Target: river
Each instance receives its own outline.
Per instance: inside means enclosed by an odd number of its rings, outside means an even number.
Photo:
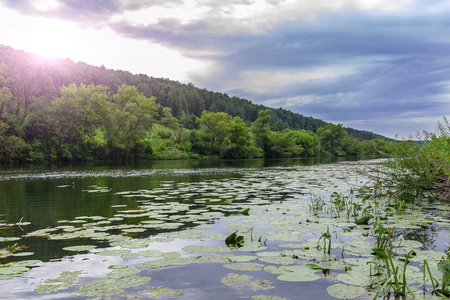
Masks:
[[[440,203],[405,204],[404,212],[392,213],[385,202],[377,208],[357,197],[359,188],[365,183],[364,170],[378,164],[377,160],[360,160],[286,159],[282,160],[187,161],[148,162],[130,165],[34,166],[0,169],[0,288],[3,299],[80,299],[96,297],[103,299],[147,299],[159,296],[174,299],[344,299],[339,293],[354,294],[354,298],[374,297],[382,275],[369,276],[370,261],[377,262],[372,252],[375,238],[371,229],[376,216],[382,216],[395,234],[396,252],[400,258],[411,248],[430,260],[434,274],[438,278],[436,263],[444,256],[448,241],[448,208]],[[422,259],[411,265],[411,287],[419,290]],[[364,208],[375,215],[368,225],[357,226],[354,221],[364,214]],[[426,285],[421,294],[431,295],[430,286]],[[352,282],[349,277],[364,277],[365,281]],[[331,241],[329,252],[324,251]]]

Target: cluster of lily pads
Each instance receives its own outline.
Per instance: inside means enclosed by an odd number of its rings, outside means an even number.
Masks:
[[[289,295],[277,289],[277,281],[292,284],[292,289],[305,282],[319,281],[331,298],[348,299],[404,296],[430,299],[445,294],[445,276],[450,274],[450,267],[445,271],[447,256],[444,252],[426,248],[422,242],[404,237],[406,230],[425,230],[432,225],[446,230],[450,223],[444,216],[429,213],[431,208],[444,214],[450,210],[446,205],[428,203],[420,206],[402,203],[402,209],[397,209],[399,204],[389,199],[372,197],[373,191],[361,188],[365,182],[354,169],[365,165],[358,162],[306,167],[279,167],[246,171],[244,176],[219,180],[215,179],[198,182],[161,181],[159,188],[150,190],[114,191],[114,187],[94,187],[83,192],[113,193],[122,197],[135,199],[139,206],[115,205],[117,212],[113,217],[93,216],[79,216],[72,220],[61,220],[53,227],[27,232],[21,237],[3,238],[0,242],[20,243],[20,239],[37,239],[77,241],[77,245],[63,247],[69,256],[77,253],[112,258],[107,277],[91,279],[81,284],[81,279],[90,278],[90,274],[82,270],[64,270],[58,276],[44,280],[34,289],[37,294],[65,292],[84,297],[98,297],[128,294],[143,298],[165,296],[176,297],[183,294],[182,284],[176,289],[152,285],[151,272],[166,268],[211,263],[215,263],[222,272],[229,272],[214,283],[233,290],[244,291],[254,299],[288,299]],[[27,273],[38,261],[27,260],[0,265],[0,279],[8,280]],[[107,248],[100,248],[89,241],[99,240],[109,244]],[[2,257],[25,252],[11,251]],[[41,263],[37,268],[46,266]]]

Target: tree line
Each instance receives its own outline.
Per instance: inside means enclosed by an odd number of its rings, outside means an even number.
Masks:
[[[211,112],[204,109],[199,117],[181,112],[179,117],[174,116],[171,108],[158,104],[155,97],[147,97],[134,86],[121,85],[115,93],[111,93],[111,88],[103,85],[71,84],[60,88],[59,95],[47,103],[34,96],[30,97],[28,112],[15,101],[13,94],[8,87],[2,86],[0,96],[0,162],[15,162],[82,161],[116,159],[174,159],[207,157],[224,158],[293,157],[332,156],[370,154],[377,154],[379,150],[385,147],[386,141],[379,139],[367,141],[350,137],[341,125],[328,124],[318,129],[316,133],[308,130],[294,130],[287,128],[280,131],[270,130],[271,110],[260,110],[255,121],[249,126],[238,116],[234,117],[224,112]],[[0,81],[5,82],[9,79],[2,75]]]
[[[110,93],[116,93],[122,84],[135,86],[145,97],[156,97],[156,103],[170,108],[175,117],[180,118],[183,111],[188,116],[193,115],[200,117],[204,109],[211,112],[224,112],[233,117],[239,116],[249,126],[258,118],[258,111],[268,109],[268,107],[255,104],[248,100],[237,97],[231,97],[224,93],[214,92],[198,88],[191,83],[185,84],[165,78],[156,78],[143,74],[135,75],[127,71],[107,69],[103,66],[99,67],[90,65],[83,62],[75,62],[69,59],[44,59],[32,54],[6,46],[0,45],[0,63],[5,65],[7,77],[11,79],[6,86],[10,88],[14,98],[18,103],[18,109],[23,111],[23,116],[33,109],[32,102],[43,102],[47,104],[55,97],[59,97],[59,89],[70,84],[102,85],[110,87]],[[271,108],[270,126],[273,131],[281,131],[287,128],[294,130],[309,130],[315,132],[329,123],[322,120],[310,117],[281,108]],[[369,140],[383,137],[367,131],[345,128],[350,136]]]
[[[343,155],[374,154],[384,147],[384,138],[369,132],[346,128],[282,109],[270,109],[247,100],[197,88],[192,84],[183,84],[163,78],[154,78],[142,74],[136,75],[120,70],[109,70],[70,60],[53,60],[43,59],[31,54],[0,45],[0,162],[13,162],[69,161],[123,158],[168,159],[209,157],[228,158],[336,156]]]

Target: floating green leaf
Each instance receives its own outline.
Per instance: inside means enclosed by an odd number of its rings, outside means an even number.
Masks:
[[[90,297],[107,296],[111,296],[123,293],[124,289],[118,286],[116,279],[102,279],[90,282],[85,285],[81,286],[79,290],[76,290],[71,293],[81,296]]]
[[[240,210],[240,214],[248,216],[250,214],[248,213],[250,210],[250,208],[247,208],[245,209],[241,211]]]
[[[145,290],[143,291],[144,293],[156,298],[168,296],[178,296],[183,294],[182,290],[175,290],[161,287],[157,287],[152,290]]]
[[[51,293],[62,290],[67,289],[74,286],[78,283],[80,276],[85,272],[81,271],[70,272],[68,271],[64,271],[58,275],[58,277],[52,280],[48,280],[46,281],[35,289],[36,293],[42,294],[47,293]]]
[[[229,257],[229,261],[234,262],[243,262],[257,260],[258,258],[257,256],[245,255],[237,255],[235,256]]]
[[[259,281],[261,280],[253,280],[253,277],[249,275],[241,275],[233,273],[229,273],[226,277],[222,277],[221,280],[222,283],[231,287],[238,290],[245,289],[250,289],[254,291],[259,290],[265,290],[275,288],[271,284],[271,282],[267,280]]]
[[[130,268],[119,268],[121,269],[117,269],[108,274],[108,277],[111,278],[118,278],[129,277],[137,274],[141,272],[141,270]]]
[[[365,216],[363,217],[362,217],[356,220],[355,223],[358,225],[367,225],[369,220],[373,217],[371,216]]]
[[[231,264],[228,264],[222,265],[226,268],[234,270],[243,271],[256,271],[263,270],[261,269],[265,266],[263,264],[253,263],[235,263]]]
[[[94,245],[82,245],[78,246],[73,246],[61,248],[64,250],[69,251],[79,251],[77,252],[86,251],[92,250],[98,247]]]
[[[330,286],[326,289],[329,295],[337,299],[354,299],[362,296],[366,294],[367,292],[364,288],[357,286],[350,286],[343,284],[335,284]]]
[[[315,275],[315,271],[305,266],[301,265],[298,265],[294,266],[286,267],[286,270],[293,271],[288,273],[282,274],[277,277],[277,279],[281,281],[302,282],[313,281],[317,280],[321,278],[322,277],[316,274]]]

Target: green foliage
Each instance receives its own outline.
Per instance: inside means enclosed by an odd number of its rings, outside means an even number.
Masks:
[[[450,256],[446,256],[448,258],[441,261],[437,264],[438,269],[442,275],[442,279],[441,284],[439,289],[435,289],[436,292],[440,295],[446,297],[450,296],[450,291],[449,287],[450,283]],[[433,280],[432,276],[430,280]]]
[[[95,86],[93,85],[87,86],[83,84],[79,86],[73,84],[60,89],[61,97],[53,101],[51,113],[55,123],[54,134],[57,139],[56,149],[59,157],[70,160],[73,159],[84,159],[89,154],[90,146],[89,142],[96,133],[96,129],[102,126],[108,114],[108,109],[107,94],[108,88],[104,86]]]
[[[327,124],[327,125],[317,130],[318,141],[322,148],[322,151],[328,155],[335,156],[342,156],[346,155],[344,148],[344,140],[348,134],[342,126],[342,124],[335,125],[331,124]]]
[[[185,84],[161,78],[152,78],[142,74],[136,75],[123,71],[109,70],[103,67],[96,67],[80,62],[76,63],[68,59],[53,62],[36,60],[33,55],[4,46],[0,46],[0,163],[59,161],[78,161],[112,159],[168,159],[212,157],[217,158],[308,157],[323,155],[374,154],[379,142],[364,141],[339,135],[333,136],[337,130],[340,135],[343,126],[332,125],[320,120],[294,113],[284,109],[270,109],[261,105],[256,105],[247,100],[197,88],[192,84]],[[370,133],[352,130],[352,137],[359,133],[362,138],[371,138]]]
[[[301,145],[296,144],[296,132],[289,129],[285,129],[281,132],[274,133],[272,138],[273,140],[273,145],[271,148],[271,155],[277,157],[290,157],[295,156],[301,154],[304,150]]]
[[[244,237],[239,235],[238,237],[237,232],[236,230],[235,232],[229,235],[225,240],[225,244],[230,247],[242,247],[244,243]]]
[[[0,120],[0,155],[4,160],[8,161],[13,161],[18,159],[23,156],[23,152],[27,147],[27,146],[24,140],[14,135],[9,135],[11,136],[6,135],[6,131],[8,130],[9,126]]]
[[[179,144],[181,139],[181,135],[182,135],[184,129],[180,124],[179,120],[172,116],[171,109],[167,107],[163,107],[163,113],[164,117],[161,119],[161,123],[168,127],[168,128],[172,130],[173,134],[173,139],[176,144]],[[186,117],[183,111],[182,114],[182,119]]]
[[[409,202],[426,197],[430,197],[450,202],[450,125],[445,116],[443,122],[439,122],[437,128],[437,133],[424,132],[420,138],[423,140],[419,143],[410,140],[391,143],[389,151],[392,157],[383,164],[382,168],[377,169],[373,174],[374,186],[381,192],[395,198]]]
[[[310,131],[301,130],[293,132],[295,133],[294,139],[295,137],[295,144],[301,147],[302,149],[301,156],[306,157],[308,157],[319,156],[320,152],[320,147],[318,143],[317,135]]]
[[[231,146],[231,142],[230,138],[233,127],[233,123],[231,117],[225,113],[221,112],[214,113],[206,111],[203,111],[202,116],[197,120],[202,126],[201,131],[205,140],[209,143],[209,152],[212,154],[216,154],[220,153],[221,149],[227,151]]]
[[[270,150],[272,146],[270,126],[269,122],[270,120],[270,116],[271,110],[262,110],[258,112],[258,117],[252,125],[250,129],[253,138],[255,142],[255,146],[261,148],[265,156],[269,156]]]
[[[248,132],[249,134],[249,129],[242,119],[239,117],[234,117],[233,120],[233,125],[230,132],[231,134],[230,138],[231,146],[225,152],[223,156],[225,158],[247,158],[249,155],[249,138]]]
[[[331,244],[332,240],[331,235],[329,231],[329,226],[327,226],[327,231],[320,236],[319,241],[320,242],[323,238],[323,247],[324,253],[330,254],[331,252]]]
[[[119,150],[123,150],[131,148],[135,146],[136,142],[143,138],[151,127],[155,116],[156,116],[158,107],[155,102],[155,97],[148,98],[138,91],[136,87],[122,85],[118,90],[117,94],[113,97],[114,102],[109,103],[109,108],[112,113],[108,115],[108,121],[106,125],[106,135],[108,147],[110,151]]]

